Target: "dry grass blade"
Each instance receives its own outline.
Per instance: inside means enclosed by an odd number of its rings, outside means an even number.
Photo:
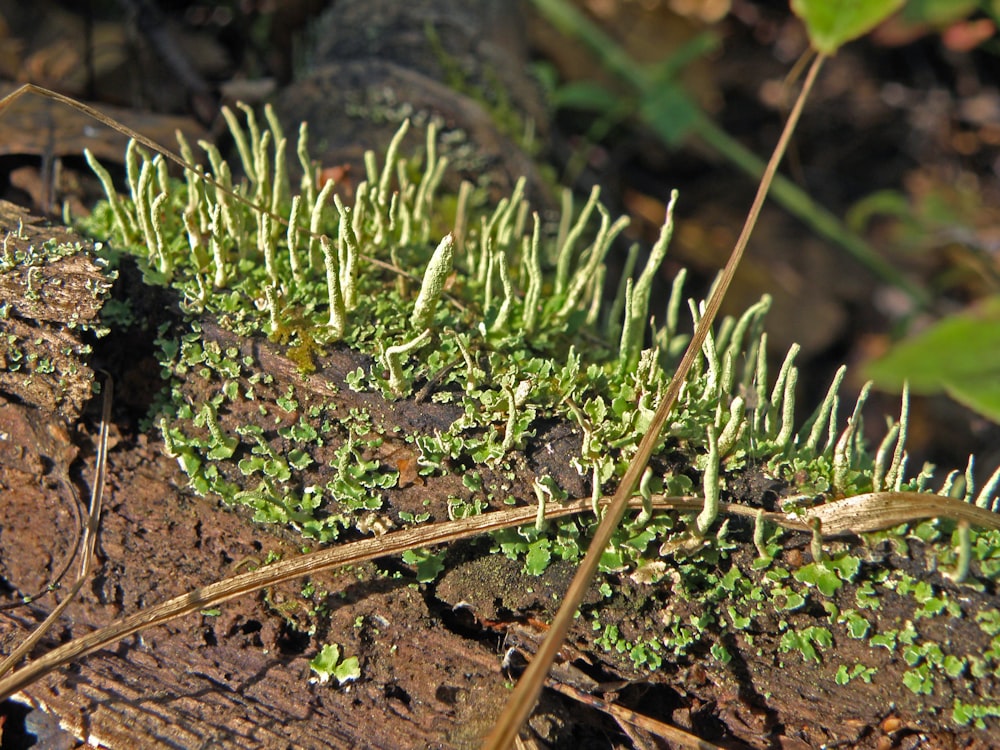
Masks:
[[[396,532],[315,552],[216,582],[141,611],[117,623],[60,646],[0,682],[0,700],[5,699],[51,671],[142,630],[296,577],[406,551],[411,548],[442,544],[488,532],[535,522],[538,508],[522,507]],[[869,494],[830,503],[810,510],[804,518],[776,512],[763,514],[763,519],[790,528],[809,531],[811,517],[820,517],[830,533],[861,533],[932,517],[947,517],[987,527],[1000,528],[1000,516],[952,498],[906,492]],[[98,475],[95,481],[88,531],[84,538],[85,557],[74,594],[90,570],[97,521],[103,489],[110,390],[109,386],[106,396]],[[658,511],[672,510],[693,513],[701,509],[705,500],[697,496],[671,497],[653,496],[652,507]],[[592,511],[592,500],[586,497],[559,505],[547,504],[544,516],[551,519]],[[47,618],[45,622],[4,664],[13,663],[34,645],[70,601],[71,595]],[[760,510],[748,506],[722,503],[720,513],[755,518]],[[633,498],[626,503],[626,508],[643,508],[641,499]],[[704,744],[691,747],[707,748],[713,746]],[[880,515],[880,506],[889,509]]]
[[[602,521],[545,639],[517,686],[485,747],[495,749],[511,747],[536,702],[553,659],[561,647],[602,555],[626,510],[641,503],[632,497],[690,369],[699,355],[740,261],[776,170],[824,59],[821,55],[814,61],[763,178],[741,234],[700,319],[687,350],[614,497],[608,501]],[[142,630],[286,580],[419,547],[438,545],[488,532],[535,522],[538,509],[530,507],[499,511],[465,519],[400,531],[308,554],[216,582],[134,614],[113,625],[62,645],[0,682],[0,699],[9,696],[52,670]],[[824,534],[865,533],[927,518],[942,517],[987,528],[1000,528],[998,515],[953,498],[910,492],[873,492],[806,508],[795,513],[763,513],[763,519],[799,530],[821,529]],[[77,579],[64,598],[42,624],[0,666],[0,676],[5,674],[36,645],[73,599],[91,572],[106,466],[106,456],[112,386],[109,378],[106,388],[95,479],[87,523],[81,538],[82,561]],[[89,106],[52,91],[28,84],[0,100],[0,113],[25,93],[37,94],[71,106],[186,169],[201,172],[199,168]],[[645,717],[625,717],[626,710],[583,694],[573,696],[598,708],[682,747],[703,750],[716,747],[677,729]],[[668,498],[654,498],[654,508],[698,512],[705,502],[699,497]],[[591,511],[590,498],[545,508],[545,516],[552,518]],[[280,222],[287,221],[206,177],[220,190]],[[759,509],[722,503],[720,512],[754,518]],[[371,263],[419,282],[418,278],[386,262],[367,257]],[[570,688],[549,685],[564,692]]]
[[[824,534],[832,535],[845,533],[856,534],[886,529],[905,523],[931,518],[946,518],[984,528],[1000,529],[1000,514],[976,506],[956,498],[915,492],[871,492],[823,504],[807,510],[805,517],[810,521],[819,520]]]
[[[667,741],[681,750],[722,750],[717,746],[680,729],[583,692],[569,685],[547,680],[546,687],[608,714],[621,724],[626,724],[643,730],[656,737]]]
[[[138,612],[116,623],[64,644],[0,681],[0,701],[53,670],[139,631],[284,581],[343,565],[355,564],[375,558],[400,553],[413,548],[442,544],[500,529],[534,523],[539,510],[534,507],[523,507],[395,532],[307,554],[218,581]],[[587,498],[558,506],[546,506],[546,518],[555,518],[592,511],[591,499]],[[701,507],[702,499],[697,497],[661,498],[653,503],[654,509],[695,511]],[[635,501],[634,507],[641,508],[641,502]]]
[[[655,413],[650,426],[639,447],[573,579],[545,640],[519,681],[493,731],[484,744],[488,750],[505,750],[513,745],[514,739],[532,711],[550,668],[565,639],[579,606],[597,571],[600,559],[623,515],[628,502],[639,482],[688,373],[700,352],[739,264],[767,192],[825,57],[819,54],[810,68],[802,89],[766,169],[745,224],[684,355]]]
[[[113,382],[110,376],[106,376],[103,397],[102,415],[95,466],[95,473],[87,521],[80,544],[81,554],[80,570],[74,583],[69,589],[66,595],[39,626],[0,664],[0,677],[8,673],[38,642],[59,618],[62,613],[73,600],[91,573],[105,486],[107,463],[107,447],[111,418],[111,408],[113,397]]]

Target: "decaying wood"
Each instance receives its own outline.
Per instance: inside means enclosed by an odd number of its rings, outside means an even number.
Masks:
[[[572,567],[556,563],[538,579],[520,572],[520,564],[488,553],[488,545],[461,543],[448,554],[447,571],[435,586],[417,591],[408,575],[396,580],[371,567],[313,576],[313,586],[327,592],[328,615],[311,615],[295,584],[224,604],[218,614],[195,615],[143,632],[24,689],[18,699],[53,713],[78,736],[116,747],[381,747],[476,747],[498,713],[507,692],[502,662],[505,630],[530,616],[545,622],[564,590]],[[878,653],[880,682],[831,690],[837,659],[813,663],[779,654],[776,617],[752,643],[736,632],[724,640],[736,666],[724,667],[707,654],[691,654],[684,669],[635,670],[628,655],[595,649],[590,621],[581,621],[571,635],[579,655],[568,658],[605,692],[612,689],[633,700],[647,691],[661,696],[668,708],[652,718],[676,724],[697,736],[766,748],[791,725],[807,745],[838,741],[873,745],[878,738],[869,730],[893,711],[914,730],[940,732],[943,725],[919,714],[932,706],[946,713],[948,696],[921,697],[885,687],[900,678],[904,664]],[[288,558],[300,546],[181,490],[185,479],[159,443],[141,436],[123,443],[111,454],[108,505],[100,538],[101,571],[53,637],[63,641],[261,561],[269,551]],[[29,578],[32,562],[19,554],[24,538],[42,541],[33,554],[53,565],[74,541],[72,516],[39,467],[3,465],[4,498],[0,526],[6,531],[21,522],[16,534],[0,534],[0,575],[15,586]],[[322,395],[358,365],[357,356],[341,350],[319,359],[317,373],[305,381],[276,345],[257,340],[241,342],[275,377],[274,384],[258,390],[258,398],[272,400],[292,385]],[[558,743],[594,721],[600,734],[617,730],[590,710],[547,693],[531,725],[541,738]],[[376,419],[414,429],[449,417],[411,399],[380,406],[375,396],[337,389],[338,411],[366,407]],[[362,679],[340,688],[309,683],[308,660],[327,641],[360,658]],[[411,507],[417,497],[438,505],[460,490],[457,477],[444,476],[389,491],[389,508]],[[620,582],[623,598],[617,605],[594,594],[588,606],[639,608],[640,597],[649,597],[651,633],[661,601],[655,587],[636,586],[626,578]],[[0,637],[5,651],[41,618],[24,609],[0,619]],[[985,637],[973,622],[962,622],[924,636],[972,643]],[[529,459],[513,458],[524,470],[512,494],[528,496],[533,475]],[[754,576],[752,548],[736,555],[733,562],[749,577]],[[909,616],[902,601],[886,605],[885,622]],[[231,346],[231,334],[207,325],[206,338]],[[788,613],[794,628],[816,623],[816,614]],[[36,410],[33,417],[44,436],[47,416]],[[38,444],[36,450],[54,453],[59,446]],[[910,564],[887,555],[884,564]],[[775,667],[778,657],[791,661],[785,669]],[[966,601],[989,596],[969,591]]]
[[[403,148],[412,152],[422,147],[423,127],[431,118],[439,122],[442,133],[438,150],[451,161],[447,180],[465,179],[488,188],[495,199],[508,195],[518,178],[527,177],[528,195],[536,206],[550,201],[550,191],[535,161],[517,145],[524,135],[534,132],[535,143],[544,143],[549,119],[537,84],[528,73],[524,18],[517,4],[499,0],[429,0],[401,3],[390,0],[339,0],[313,28],[317,41],[309,73],[280,92],[273,104],[288,133],[293,133],[303,119],[310,123],[310,150],[322,167],[351,167],[347,182],[364,180],[363,155],[366,149],[382,150],[406,116],[422,127],[412,128]]]
[[[91,252],[93,244],[64,228],[51,226],[27,215],[21,208],[0,200],[0,232],[4,241],[0,253],[0,355],[0,390],[47,411],[59,411],[67,423],[75,421],[92,394],[94,380],[87,354],[95,338],[84,329],[95,324],[105,295],[111,284],[107,272]],[[45,259],[45,243],[79,247],[79,252],[54,259]]]
[[[292,627],[278,614],[281,602],[296,602],[294,585],[222,609],[220,616],[194,616],[169,627],[155,629],[26,688],[16,699],[54,714],[76,738],[114,748],[143,747],[336,747],[343,746],[402,747],[446,741],[450,735],[479,726],[479,716],[487,717],[492,697],[504,694],[499,658],[445,630],[425,628],[431,617],[426,601],[404,581],[359,580],[357,572],[319,578],[314,583],[333,592],[329,639],[360,658],[370,680],[339,690],[309,685],[308,661],[316,649],[304,649]],[[105,517],[100,541],[105,566],[81,601],[71,605],[64,625],[53,635],[61,640],[105,624],[152,601],[228,574],[238,562],[257,564],[266,552],[292,556],[297,547],[267,536],[260,528],[220,513],[212,502],[185,497],[173,484],[182,480],[154,448],[119,452],[112,460],[111,510]],[[35,488],[27,475],[19,486],[8,471],[3,480],[14,501],[3,505],[3,528],[10,528],[11,516],[50,509],[44,489]],[[17,610],[0,620],[0,637],[4,652],[38,622],[29,610]],[[5,579],[16,580],[5,563],[17,554],[17,540],[4,537],[1,548]],[[65,545],[58,513],[37,526],[54,528],[47,541]],[[436,695],[445,686],[461,699],[442,699]],[[372,723],[371,718],[390,712],[384,721]],[[159,467],[153,475],[143,465]]]

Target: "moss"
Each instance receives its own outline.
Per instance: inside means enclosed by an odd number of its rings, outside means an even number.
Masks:
[[[97,387],[88,364],[95,340],[107,334],[109,329],[98,317],[118,274],[111,266],[100,242],[88,248],[67,230],[21,223],[16,230],[6,232],[0,247],[0,387],[22,402],[60,413],[69,421],[74,420]],[[3,216],[8,224],[20,222],[21,213],[11,209]]]

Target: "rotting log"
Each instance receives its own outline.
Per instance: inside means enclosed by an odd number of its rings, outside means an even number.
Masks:
[[[311,583],[326,611],[311,613],[298,585],[286,586],[159,628],[100,652],[24,690],[18,699],[56,716],[78,738],[115,747],[237,746],[242,747],[475,747],[507,693],[501,664],[505,639],[529,653],[535,619],[544,622],[567,579],[567,565],[554,565],[540,578],[526,577],[518,564],[488,553],[488,544],[462,543],[453,549],[437,585],[417,588],[408,569],[392,562],[317,576]],[[852,649],[843,625],[831,626],[827,611],[809,609],[787,613],[793,631],[829,626],[846,646],[825,662],[783,653],[776,615],[749,634],[735,628],[724,637],[728,664],[704,650],[667,662],[658,670],[636,669],[629,654],[597,647],[589,620],[574,631],[569,665],[589,679],[591,688],[706,738],[738,746],[818,746],[826,742],[876,747],[886,726],[939,743],[988,744],[985,734],[948,724],[949,697],[945,692],[922,698],[899,686],[906,666],[879,653],[877,679],[833,689],[838,660],[858,664],[868,653]],[[110,459],[109,497],[100,538],[101,569],[47,646],[263,560],[267,554],[294,555],[300,545],[192,495],[154,433],[140,434],[124,417]],[[0,453],[4,500],[0,549],[1,571],[13,597],[44,585],[74,542],[74,499],[61,482],[66,474],[84,488],[91,468],[85,432],[74,436],[85,460],[73,466],[76,448],[63,427],[73,407],[6,386],[3,416],[20,445]],[[606,602],[607,618],[653,635],[666,616],[698,617],[690,603],[672,600],[666,585],[649,587],[623,577],[616,599]],[[547,695],[530,726],[538,738],[556,744],[602,735],[626,742],[611,721],[562,697]],[[530,445],[520,460],[519,495],[530,496],[533,476],[563,470],[567,488],[574,479],[567,457],[580,438],[568,425],[553,425],[545,436],[548,449]],[[241,341],[204,321],[205,339],[248,348],[273,377],[271,400],[304,381],[281,348],[261,340]],[[403,428],[450,418],[446,409],[412,399],[389,404],[340,388],[343,407],[364,406]],[[309,683],[308,659],[327,641],[360,658],[362,679],[340,688]],[[960,590],[918,562],[878,548],[878,565],[933,578],[936,586],[973,607],[989,608],[991,593]],[[356,355],[337,349],[320,358],[305,386],[324,394],[357,365]],[[115,375],[126,381],[156,373],[147,356],[130,357],[130,339],[111,334],[101,355],[118,363]],[[969,621],[926,627],[921,636],[985,651],[990,640]],[[51,602],[43,598],[0,619],[4,652],[39,620]],[[390,492],[390,503],[412,502],[414,495],[443,504],[459,479],[442,476]],[[737,500],[760,504],[774,501],[777,488],[750,472]],[[878,614],[888,625],[914,619],[914,605],[899,598]],[[781,559],[790,569],[802,564],[807,536],[788,539]],[[343,69],[310,78],[318,98],[345,81]],[[749,551],[735,555],[732,563],[748,580],[760,583]],[[414,73],[399,65],[388,70],[408,87]],[[858,593],[845,583],[836,600],[845,607]],[[289,106],[296,119],[311,112]],[[505,140],[497,153],[512,159]]]
[[[446,571],[434,586],[416,587],[409,571],[391,561],[313,577],[310,586],[329,595],[305,599],[298,584],[287,584],[147,632],[102,651],[25,689],[16,699],[56,717],[77,738],[114,747],[238,746],[243,747],[475,747],[507,694],[501,656],[507,644],[526,653],[568,579],[568,565],[553,565],[538,579],[520,572],[520,564],[488,553],[488,544],[458,543],[446,558]],[[918,697],[898,686],[906,666],[886,655],[877,658],[878,679],[832,690],[838,661],[868,658],[834,627],[840,648],[819,662],[782,653],[776,615],[771,632],[731,632],[724,643],[732,659],[726,667],[709,653],[695,653],[653,671],[632,666],[630,655],[595,647],[591,622],[581,621],[559,680],[576,680],[702,737],[755,747],[794,740],[810,746],[833,742],[875,746],[890,715],[907,731],[950,741],[987,742],[978,731],[957,732],[947,726],[948,695]],[[261,561],[269,553],[290,557],[300,545],[183,490],[184,479],[156,437],[122,431],[111,454],[108,503],[100,532],[100,571],[46,645],[89,631],[139,609]],[[0,556],[4,581],[24,592],[41,586],[74,543],[73,499],[57,481],[75,455],[67,439],[45,427],[63,423],[58,413],[8,401],[2,414],[26,443],[18,453],[1,453],[4,494]],[[250,351],[275,380],[257,396],[272,403],[291,385],[325,395],[358,365],[357,355],[339,349],[319,359],[317,372],[305,379],[279,347],[262,340],[240,340],[208,324],[204,339]],[[554,744],[576,737],[618,733],[607,719],[560,696],[547,695],[531,724],[536,736]],[[646,623],[651,630],[665,610],[691,606],[673,600],[662,590],[622,578],[616,598],[604,601],[595,593],[590,603],[627,629]],[[408,429],[449,421],[448,407],[408,399],[390,403],[340,387],[338,408],[367,408],[380,420]],[[360,659],[362,679],[339,688],[309,683],[309,659],[325,641]],[[413,494],[441,503],[458,489],[459,478],[441,475],[389,492],[393,507],[411,507]],[[46,598],[0,618],[4,652],[41,619]],[[958,622],[921,631],[924,637],[990,646],[974,622]],[[830,625],[825,611],[788,612],[795,630]],[[900,597],[879,614],[888,623],[914,619],[913,607]],[[763,501],[776,487],[749,477],[741,501]],[[787,542],[782,562],[801,565],[807,535]],[[884,549],[881,565],[916,572],[915,563]],[[526,455],[517,481],[526,495],[538,466]],[[732,557],[743,575],[759,582],[750,551]],[[990,594],[961,591],[969,605],[987,608]],[[836,600],[846,607],[856,594],[846,583]],[[43,722],[29,714],[30,728],[43,733]],[[567,451],[577,442],[567,427]]]
[[[75,421],[92,394],[94,375],[87,361],[93,338],[87,330],[94,327],[112,281],[103,262],[93,254],[93,243],[77,236],[68,230],[28,216],[19,206],[0,200],[0,231],[4,239],[0,253],[0,391],[48,412],[59,412],[67,423]]]

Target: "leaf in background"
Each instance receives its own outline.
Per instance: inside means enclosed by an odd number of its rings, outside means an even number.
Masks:
[[[887,18],[904,4],[905,0],[791,0],[792,11],[805,23],[813,47],[823,54],[832,55],[845,43],[865,34]]]
[[[908,0],[902,14],[902,20],[910,24],[922,24],[943,27],[963,19],[975,12],[979,5],[978,0]]]
[[[898,190],[886,189],[868,194],[854,203],[848,210],[845,217],[846,224],[853,230],[860,233],[867,230],[871,221],[878,217],[889,217],[905,220],[911,218],[914,210],[908,197]]]
[[[944,391],[956,400],[995,422],[1000,423],[1000,295],[986,300],[971,309],[943,319],[916,336],[893,347],[884,357],[869,364],[865,373],[880,387],[887,389],[900,389],[904,380],[908,380],[914,393],[931,394]]]
[[[619,97],[601,84],[589,81],[576,81],[556,88],[551,95],[552,101],[555,106],[561,108],[573,108],[603,113],[608,112],[615,108],[619,102]]]
[[[644,119],[668,145],[677,145],[684,139],[695,123],[699,121],[700,115],[697,106],[684,90],[674,83],[665,82],[646,92],[640,105],[640,111]]]

